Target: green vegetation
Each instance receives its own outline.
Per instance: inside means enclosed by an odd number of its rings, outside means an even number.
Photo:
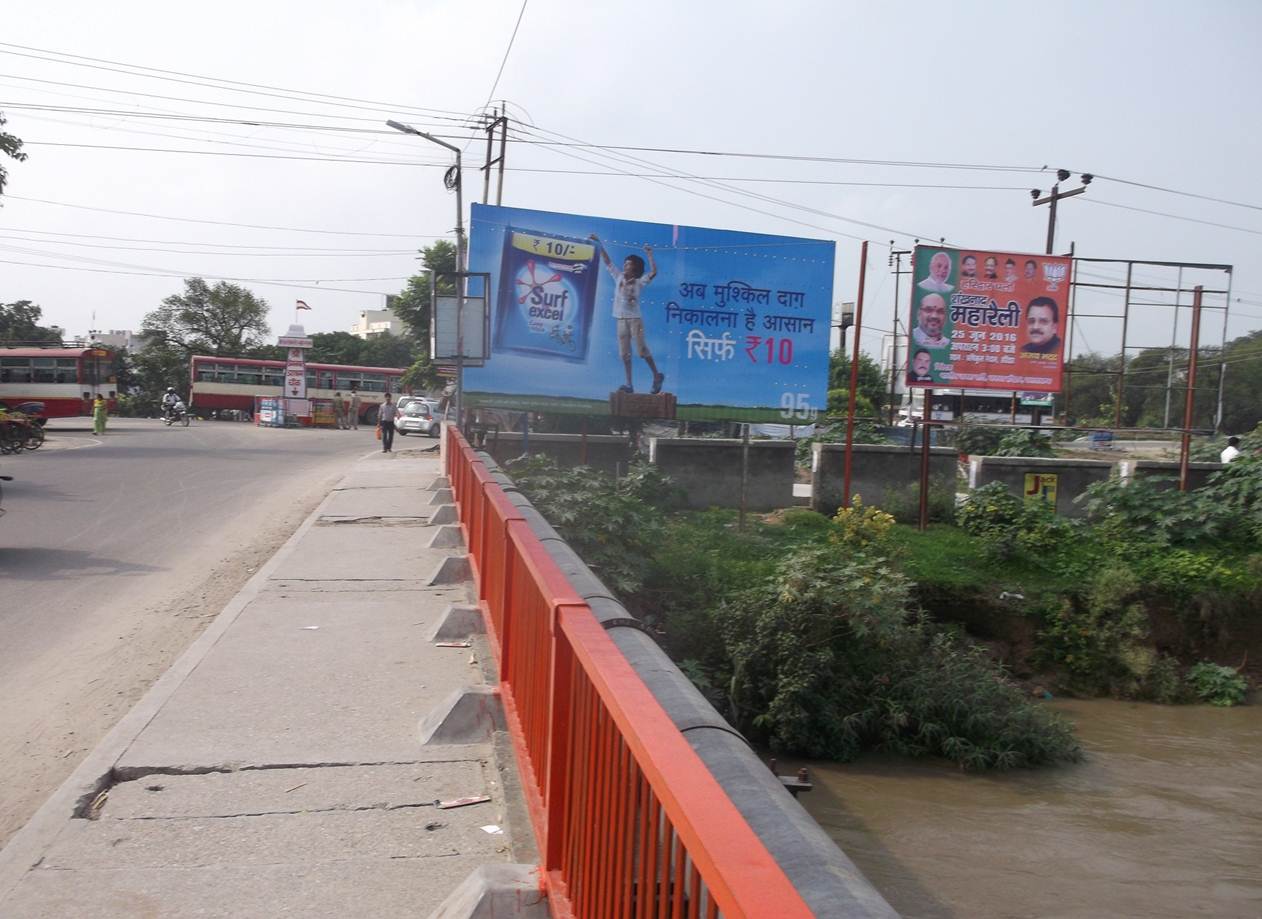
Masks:
[[[1220,706],[1231,706],[1243,701],[1246,690],[1246,683],[1243,677],[1232,668],[1202,661],[1190,668],[1187,678],[1198,698],[1213,705]]]
[[[1066,723],[1031,700],[984,651],[956,629],[942,627],[915,608],[912,583],[898,570],[893,521],[887,513],[861,506],[830,519],[798,508],[738,530],[733,512],[672,513],[673,497],[668,483],[650,467],[638,468],[619,482],[586,468],[562,470],[547,460],[535,458],[508,467],[516,482],[597,574],[658,632],[664,647],[696,684],[743,732],[776,750],[849,760],[867,748],[947,757],[967,768],[1008,768],[1075,759],[1081,754]]]

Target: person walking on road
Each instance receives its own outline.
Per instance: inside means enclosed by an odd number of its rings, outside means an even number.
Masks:
[[[360,416],[360,398],[355,386],[352,386],[350,394],[350,415],[349,420],[351,429],[358,430],[358,424]]]
[[[397,407],[392,401],[390,393],[386,393],[382,404],[379,410],[379,419],[378,424],[381,434],[382,452],[391,453],[395,428],[395,421],[398,411]]]
[[[95,398],[93,404],[93,426],[94,434],[101,437],[105,432],[108,416],[108,404],[102,396],[98,394]]]
[[[346,407],[340,391],[334,393],[333,405],[335,417],[335,422],[337,430],[344,430],[348,429],[346,414]]]

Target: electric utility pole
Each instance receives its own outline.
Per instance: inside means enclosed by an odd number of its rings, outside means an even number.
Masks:
[[[901,267],[901,260],[903,256],[911,254],[911,250],[898,250],[894,248],[894,240],[890,241],[891,250],[887,264],[892,268],[895,276],[895,285],[890,362],[889,424],[894,426],[897,407],[895,403],[895,390],[898,368],[898,346],[899,306],[900,279],[903,274],[911,274],[911,268],[904,272]]]
[[[1082,187],[1065,192],[1059,190],[1060,183],[1068,180],[1072,176],[1068,170],[1061,169],[1056,172],[1058,181],[1047,196],[1042,196],[1041,189],[1032,189],[1030,193],[1033,200],[1033,206],[1050,205],[1045,254],[1052,255],[1054,250],[1055,229],[1058,200],[1086,193],[1086,188],[1095,177],[1088,172],[1081,175]]]

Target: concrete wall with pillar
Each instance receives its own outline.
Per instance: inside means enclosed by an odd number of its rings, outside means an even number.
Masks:
[[[915,521],[917,513],[921,462],[921,446],[854,444],[852,455],[851,497],[859,496],[865,506],[877,506],[906,522]],[[844,477],[844,444],[816,443],[812,445],[812,509],[831,517],[842,505]],[[932,446],[930,456],[930,507],[953,503],[956,490],[957,455],[955,449]]]
[[[738,508],[741,502],[742,441],[737,439],[675,438],[652,437],[648,440],[650,461],[686,493],[687,506],[695,508],[717,507]],[[748,477],[746,487],[746,506],[748,510],[763,511],[793,506],[793,486],[795,478],[795,445],[792,441],[752,440],[749,444]]]

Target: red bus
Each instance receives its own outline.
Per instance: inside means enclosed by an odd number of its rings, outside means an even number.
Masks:
[[[0,400],[11,408],[23,402],[33,401],[44,403],[44,415],[48,418],[90,416],[92,412],[92,400],[98,395],[104,395],[112,411],[116,406],[117,389],[113,353],[103,348],[63,347],[59,345],[47,347],[0,347]]]
[[[190,406],[199,410],[235,409],[253,413],[256,396],[283,396],[282,383],[286,364],[282,361],[231,358],[198,355],[191,358]],[[308,363],[306,367],[307,399],[332,399],[336,391],[348,399],[352,388],[359,393],[361,421],[375,422],[377,408],[386,393],[400,394],[404,369],[330,364]]]

